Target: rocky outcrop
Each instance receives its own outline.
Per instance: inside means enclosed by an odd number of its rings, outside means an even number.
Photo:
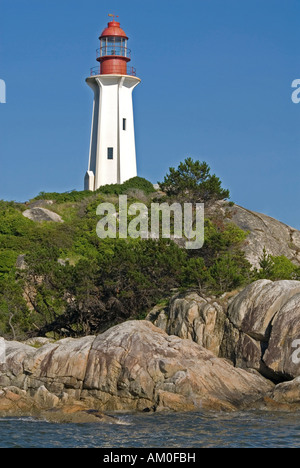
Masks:
[[[219,299],[200,296],[195,293],[174,295],[168,306],[157,306],[149,315],[147,321],[129,321],[114,327],[100,335],[74,339],[68,338],[55,342],[40,340],[29,342],[38,348],[22,343],[1,340],[0,379],[0,410],[15,411],[44,411],[55,410],[54,418],[67,420],[69,416],[61,415],[64,408],[81,406],[78,410],[102,420],[101,412],[111,410],[136,410],[143,411],[212,409],[217,410],[233,410],[244,406],[288,410],[300,407],[300,282],[259,280],[233,296],[225,295]],[[101,413],[96,416],[90,410]],[[71,418],[79,419],[81,414]]]
[[[13,386],[11,387],[6,387],[0,390],[0,417],[7,416],[21,417],[25,415],[53,422],[66,423],[97,423],[99,422],[113,424],[124,424],[124,421],[120,420],[116,417],[106,415],[99,411],[90,409],[84,402],[76,401],[63,405],[56,396],[47,391],[46,387],[41,387],[34,398],[30,397],[26,391]]]
[[[231,298],[226,295],[217,301],[213,298],[201,297],[195,293],[174,296],[167,308],[154,310],[149,314],[148,319],[161,326],[167,333],[191,340],[211,351],[218,357],[229,359],[236,367],[255,370],[267,378],[277,382],[294,379],[300,375],[300,281],[279,281],[259,280],[249,285],[242,291]]]
[[[226,341],[231,344],[232,351],[230,357],[234,359],[236,366],[256,369],[266,376],[278,381],[290,379],[300,375],[300,365],[293,362],[293,343],[300,338],[300,281],[281,281],[273,282],[265,280],[260,280],[250,285],[234,299],[228,310],[228,319],[229,323]]]
[[[32,209],[33,208],[44,208],[48,206],[54,205],[55,203],[55,201],[53,200],[37,200],[30,203],[29,202],[28,208]]]
[[[159,409],[179,409],[206,408],[215,409],[224,408],[231,409],[245,404],[246,400],[255,400],[269,388],[269,383],[264,380],[259,380],[257,375],[237,372],[227,361],[216,359],[213,354],[196,344],[167,334],[146,322],[128,322],[110,330],[106,333],[97,337],[92,346],[84,386],[87,391],[100,398],[116,400],[118,405],[120,397],[129,406],[140,409],[144,406],[150,406],[154,405]],[[112,348],[112,353],[107,351]]]
[[[17,269],[22,270],[26,270],[27,268],[26,260],[26,255],[24,254],[17,256],[16,267]]]
[[[226,319],[226,315],[222,306],[215,300],[208,297],[200,297],[196,292],[185,295],[179,294],[174,296],[171,300],[168,309],[156,307],[148,314],[147,319],[166,332],[170,335],[175,335],[181,338],[191,340],[202,346],[219,357],[220,349],[224,334],[224,326]]]
[[[97,337],[91,336],[79,339],[66,339],[46,344],[38,349],[16,342],[6,342],[6,362],[0,366],[0,389],[16,388],[21,392],[20,399],[33,401],[33,408],[40,408],[44,410],[69,406],[77,402],[95,410],[193,410],[197,409],[232,410],[255,404],[273,391],[273,384],[257,374],[234,368],[228,361],[216,358],[214,354],[193,342],[169,335],[146,321],[130,321],[114,327]],[[2,390],[6,396],[1,402],[7,404],[6,390]]]
[[[299,357],[300,335],[300,294],[298,293],[289,299],[283,306],[274,318],[267,349],[263,357],[263,359],[268,369],[269,369],[276,375],[278,375],[284,379],[294,378],[300,376],[300,361]]]
[[[275,401],[279,403],[298,404],[300,405],[300,376],[292,381],[285,382],[277,385],[273,392],[272,396]]]
[[[25,390],[21,390],[17,387],[11,387],[5,387],[0,390],[0,415],[16,415],[16,416],[24,414],[34,414],[36,410],[34,403],[27,395]]]
[[[25,341],[24,344],[37,348],[39,348],[49,343],[54,343],[55,341],[54,339],[45,337],[32,337],[34,338],[30,338]]]
[[[300,231],[297,230],[269,216],[246,209],[238,205],[232,206],[226,202],[220,201],[215,204],[210,210],[212,216],[221,216],[226,222],[233,222],[239,227],[248,233],[247,238],[242,248],[248,260],[254,267],[259,268],[259,260],[262,256],[264,247],[266,248],[267,253],[273,256],[285,256],[296,264],[300,265]]]
[[[36,207],[25,210],[22,214],[25,217],[35,222],[49,222],[62,223],[64,222],[62,218],[56,213],[45,208],[39,207]]]

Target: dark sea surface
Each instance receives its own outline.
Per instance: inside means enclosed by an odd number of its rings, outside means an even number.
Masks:
[[[188,413],[124,414],[116,416],[120,424],[105,424],[101,423],[85,424],[60,424],[26,418],[8,418],[0,419],[0,448],[98,448],[179,448],[226,447],[230,448],[283,447],[296,448],[300,447],[300,413],[291,414],[250,411],[226,414],[222,413]]]

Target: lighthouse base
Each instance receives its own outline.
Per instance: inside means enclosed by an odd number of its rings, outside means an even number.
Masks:
[[[93,172],[91,171],[87,171],[84,180],[84,190],[90,191],[94,191],[95,189],[95,177]]]

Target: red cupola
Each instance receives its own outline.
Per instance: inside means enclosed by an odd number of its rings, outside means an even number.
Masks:
[[[131,71],[129,74],[127,71],[127,63],[131,60],[130,55],[130,51],[127,47],[128,38],[125,32],[120,28],[120,23],[114,20],[109,22],[107,27],[104,30],[99,38],[100,40],[100,48],[97,52],[97,59],[100,63],[100,75],[112,74],[116,74],[121,75],[136,74]]]

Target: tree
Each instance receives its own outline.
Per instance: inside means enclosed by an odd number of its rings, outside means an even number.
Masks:
[[[210,168],[206,162],[194,161],[190,158],[186,158],[185,161],[180,163],[177,169],[173,168],[169,168],[169,173],[165,176],[164,181],[159,183],[161,190],[167,193],[168,196],[173,196],[179,199],[194,202],[200,202],[204,203],[213,202],[217,200],[229,199],[229,191],[222,188],[220,179],[215,174],[211,175],[210,172]]]
[[[212,279],[213,277],[214,284],[211,285],[211,289],[218,294],[233,290],[241,286],[247,282],[249,278],[249,263],[245,258],[242,252],[235,252],[233,253],[227,252],[216,261],[212,266],[209,271]]]
[[[181,283],[183,287],[197,287],[200,292],[211,285],[212,281],[209,270],[205,264],[204,259],[200,257],[196,258],[190,258],[186,264],[182,268],[182,275],[181,279],[182,283]]]
[[[285,256],[279,256],[275,257],[268,254],[264,247],[263,253],[260,259],[260,268],[256,274],[257,279],[268,279],[273,281],[282,280],[299,280],[300,276],[300,268]]]
[[[272,259],[271,255],[268,254],[265,247],[264,246],[262,255],[259,259],[260,270],[258,272],[258,278],[261,279],[269,279],[272,277],[273,273],[274,263]]]
[[[14,272],[12,272],[4,278],[0,279],[0,335],[9,336],[15,340],[24,336],[26,332],[32,325],[29,315],[29,311],[25,300],[23,296],[24,290],[24,285],[22,281],[17,280]]]

